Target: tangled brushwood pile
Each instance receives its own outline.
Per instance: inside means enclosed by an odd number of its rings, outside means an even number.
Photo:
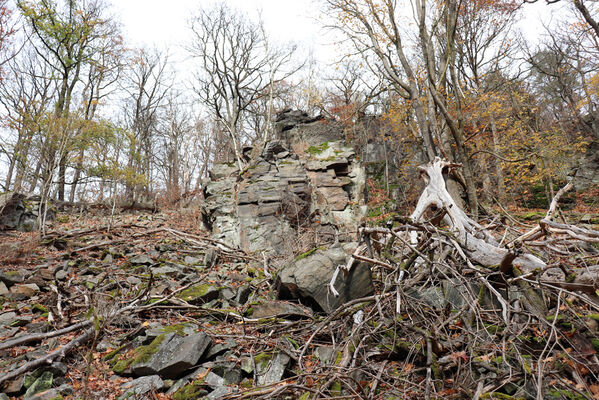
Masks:
[[[77,221],[45,236],[42,247],[25,261],[16,261],[0,273],[0,391],[14,398],[38,399],[71,398],[102,399],[335,399],[599,399],[599,250],[599,231],[552,221],[559,214],[558,201],[569,185],[557,194],[541,223],[525,232],[505,225],[497,217],[480,224],[469,218],[448,195],[442,176],[456,166],[439,159],[420,168],[427,185],[412,216],[404,218],[396,217],[378,226],[361,225],[358,243],[337,243],[328,248],[319,248],[289,260],[248,253],[233,248],[188,225],[193,218],[177,215],[130,216],[108,225]],[[302,281],[299,271],[307,265],[328,267],[328,275],[316,273]],[[314,301],[307,301],[300,285],[317,279],[322,282],[310,292]],[[280,300],[296,292],[304,305]],[[347,297],[348,288],[363,297]]]
[[[590,243],[599,243],[599,232],[551,221],[560,196],[571,187],[570,183],[558,192],[549,210],[538,226],[524,234],[507,229],[495,219],[483,227],[472,220],[456,205],[445,188],[443,174],[455,166],[440,159],[420,168],[427,185],[411,218],[398,218],[388,227],[361,227],[362,242],[346,265],[336,271],[350,271],[355,260],[366,261],[378,270],[381,286],[377,295],[369,299],[370,307],[353,309],[353,328],[343,339],[336,338],[338,348],[343,351],[337,370],[319,391],[323,391],[342,377],[362,376],[373,382],[371,388],[384,387],[387,392],[401,398],[451,396],[481,398],[570,399],[599,398],[599,362],[596,354],[599,349],[599,251]],[[346,322],[341,320],[335,324],[328,320],[314,332],[304,351],[314,338],[333,337]],[[400,374],[390,373],[389,363],[398,363],[402,366]],[[339,380],[347,390],[356,383],[346,378]],[[491,233],[493,229],[498,230],[499,243]],[[335,293],[334,276],[329,289]],[[430,219],[425,217],[427,211],[432,211]],[[397,384],[410,381],[412,385]]]

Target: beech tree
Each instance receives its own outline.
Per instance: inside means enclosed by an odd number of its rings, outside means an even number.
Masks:
[[[126,198],[135,201],[143,191],[147,192],[152,190],[153,173],[156,139],[163,107],[165,107],[168,93],[172,85],[172,79],[168,70],[168,56],[157,50],[140,49],[135,51],[130,60],[130,66],[123,84],[123,89],[126,94],[124,114],[125,118],[125,124],[129,131],[127,165],[130,176],[126,180]]]
[[[44,154],[43,150],[48,140],[48,136],[44,126],[51,109],[52,100],[56,94],[56,88],[50,74],[50,67],[41,61],[39,57],[33,49],[27,49],[6,64],[5,78],[0,83],[0,103],[3,107],[5,128],[15,132],[15,137],[9,136],[0,141],[1,146],[9,162],[4,186],[6,190],[13,190],[18,191],[22,189],[32,191],[36,188],[44,162]]]

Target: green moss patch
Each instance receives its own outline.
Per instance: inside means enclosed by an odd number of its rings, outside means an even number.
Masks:
[[[599,314],[590,314],[589,313],[588,318],[595,320],[595,321],[599,322]]]
[[[545,212],[532,211],[532,212],[525,213],[520,215],[520,218],[529,221],[535,220],[539,220],[541,219],[545,216]]]
[[[186,328],[193,327],[189,324],[185,323],[179,323],[181,324],[176,324],[168,326],[161,328],[161,331],[165,333],[175,333],[179,336],[183,337],[186,336],[185,329]]]
[[[329,148],[329,144],[328,142],[324,142],[317,146],[310,146],[307,151],[310,155],[317,155],[322,153],[328,149]]]
[[[309,250],[306,252],[301,254],[296,257],[295,261],[299,261],[308,257],[315,253],[318,250],[326,250],[322,247],[318,247]]]
[[[517,398],[506,394],[500,393],[486,393],[480,396],[481,400],[483,399],[488,400],[525,400],[524,398],[520,398],[520,397]]]
[[[47,308],[40,304],[34,304],[32,307],[32,311],[41,313],[43,315],[41,316],[47,317],[49,314],[49,312]]]
[[[199,379],[183,387],[176,391],[173,395],[173,400],[192,400],[200,398],[206,395],[207,391],[205,388],[205,384],[203,379]]]
[[[122,374],[132,365],[143,363],[148,361],[151,359],[152,355],[156,353],[159,347],[165,338],[165,334],[161,334],[154,339],[151,343],[145,346],[141,346],[137,348],[133,351],[133,355],[129,358],[124,359],[117,361],[113,367],[113,371],[118,374]]]
[[[273,356],[271,353],[264,352],[254,356],[254,362],[258,370],[265,370],[268,366],[269,362],[272,360]]]
[[[203,302],[209,301],[217,297],[219,290],[209,284],[199,284],[184,290],[176,296],[177,297],[188,302],[196,303],[198,302],[202,303]]]
[[[578,400],[584,400],[588,398],[576,392],[574,392],[566,390],[548,390],[545,394],[547,399],[555,400],[559,399]]]

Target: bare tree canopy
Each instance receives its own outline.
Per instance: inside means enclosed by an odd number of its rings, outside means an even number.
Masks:
[[[193,44],[189,47],[189,51],[198,61],[200,68],[196,76],[195,90],[201,101],[205,104],[227,131],[240,169],[245,163],[241,150],[244,139],[243,120],[250,106],[255,102],[269,95],[269,88],[286,78],[298,68],[285,71],[294,49],[279,50],[270,43],[261,22],[254,22],[222,3],[211,9],[203,9],[192,20],[191,26],[194,36]]]

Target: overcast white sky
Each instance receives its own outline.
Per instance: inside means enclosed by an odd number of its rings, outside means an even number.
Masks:
[[[180,50],[189,40],[189,19],[200,7],[208,7],[214,4],[214,0],[113,0],[113,10],[123,25],[123,34],[127,42],[133,46],[141,46],[167,48],[175,59],[183,57],[184,52]],[[260,10],[268,32],[277,40],[284,42],[296,42],[306,53],[312,49],[317,60],[327,63],[335,60],[335,50],[331,44],[333,40],[316,20],[320,12],[318,0],[228,0],[227,3],[233,8],[242,10],[255,18]],[[561,4],[547,5],[544,0],[538,0],[536,4],[524,4],[525,17],[519,27],[527,38],[534,40],[543,32],[542,21],[550,21],[552,13],[559,14],[563,8]],[[409,1],[405,0],[407,6]]]
[[[173,47],[185,45],[189,39],[189,19],[200,7],[209,7],[215,3],[211,0],[172,0],[168,1],[160,0],[114,0],[114,9],[123,24],[123,33],[127,41],[134,45],[141,45],[163,47],[169,47],[176,51]],[[282,42],[295,42],[309,48],[312,44],[316,48],[324,44],[324,39],[318,23],[315,18],[317,14],[315,0],[227,0],[232,8],[246,12],[252,17],[257,17],[260,10],[267,30],[273,37]]]

